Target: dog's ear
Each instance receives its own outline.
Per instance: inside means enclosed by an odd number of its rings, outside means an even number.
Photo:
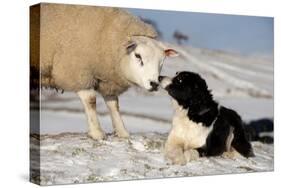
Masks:
[[[208,88],[207,84],[205,80],[201,78],[200,82],[197,84],[200,84],[200,87],[206,90],[208,90]]]

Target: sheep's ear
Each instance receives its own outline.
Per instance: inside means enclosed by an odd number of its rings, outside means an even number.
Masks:
[[[164,50],[165,55],[168,57],[177,57],[179,54],[176,50],[172,49],[168,49]]]
[[[133,41],[129,41],[126,45],[126,50],[127,54],[129,54],[133,51],[134,51],[137,46],[137,44]]]

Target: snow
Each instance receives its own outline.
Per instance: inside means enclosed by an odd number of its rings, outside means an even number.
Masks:
[[[40,144],[40,165],[41,178],[34,168],[32,174],[33,180],[45,185],[105,181],[125,180],[145,178],[154,178],[219,174],[264,171],[273,171],[273,145],[266,145],[258,142],[253,143],[256,154],[255,158],[247,159],[240,157],[233,159],[227,159],[222,157],[210,158],[202,158],[197,161],[193,161],[184,166],[171,165],[163,157],[163,145],[170,129],[173,112],[170,99],[166,92],[161,90],[153,93],[149,93],[138,88],[132,88],[120,97],[120,108],[125,125],[131,134],[130,139],[125,140],[114,137],[110,118],[103,100],[99,95],[97,101],[97,109],[101,126],[108,136],[106,140],[100,141],[94,141],[86,136],[87,128],[87,123],[82,104],[76,94],[68,92],[60,94],[52,90],[43,90],[41,96],[40,133],[41,137]],[[167,59],[162,70],[162,75],[172,76],[178,71],[184,70],[197,72],[204,77],[215,98],[220,104],[233,109],[239,113],[244,121],[248,121],[261,118],[273,118],[274,111],[273,106],[273,90],[273,62],[272,58],[255,57],[210,50],[194,48],[189,46],[181,47],[172,45],[181,55],[177,58]],[[33,137],[31,147],[34,153],[38,147],[37,137]],[[31,117],[38,117],[38,112],[31,110]],[[35,169],[38,164],[38,159],[31,161]],[[31,118],[31,121],[38,125],[39,118]],[[31,134],[38,128],[33,126],[31,130]]]
[[[268,171],[273,171],[273,145],[267,145],[257,142],[253,143],[255,153],[257,157],[248,159],[238,156],[233,159],[222,157],[201,158],[197,161],[193,161],[183,166],[177,165],[172,165],[163,157],[163,147],[167,134],[151,133],[138,133],[132,134],[130,139],[127,140],[118,138],[110,134],[106,140],[98,141],[94,141],[82,133],[62,133],[58,135],[46,135],[42,136],[40,144],[41,150],[40,165],[41,163],[40,174],[40,180],[34,170],[32,174],[33,179],[37,179],[43,185],[61,184],[82,183],[106,181],[112,181],[151,178],[177,177],[222,174]],[[31,139],[36,143],[36,137]]]

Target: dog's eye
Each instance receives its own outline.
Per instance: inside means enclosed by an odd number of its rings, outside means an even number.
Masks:
[[[179,77],[177,77],[177,81],[180,83],[182,83],[182,79],[179,75]]]
[[[178,77],[175,79],[175,83],[177,84],[181,84],[182,83],[182,79]]]

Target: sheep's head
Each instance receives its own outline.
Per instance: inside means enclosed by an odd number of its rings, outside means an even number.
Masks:
[[[175,50],[167,48],[163,43],[147,37],[137,36],[132,38],[126,46],[126,50],[128,57],[129,61],[124,65],[123,70],[125,74],[127,80],[139,86],[144,88],[149,91],[157,91],[159,83],[158,78],[163,64],[166,57],[174,57],[178,55],[178,54]]]

